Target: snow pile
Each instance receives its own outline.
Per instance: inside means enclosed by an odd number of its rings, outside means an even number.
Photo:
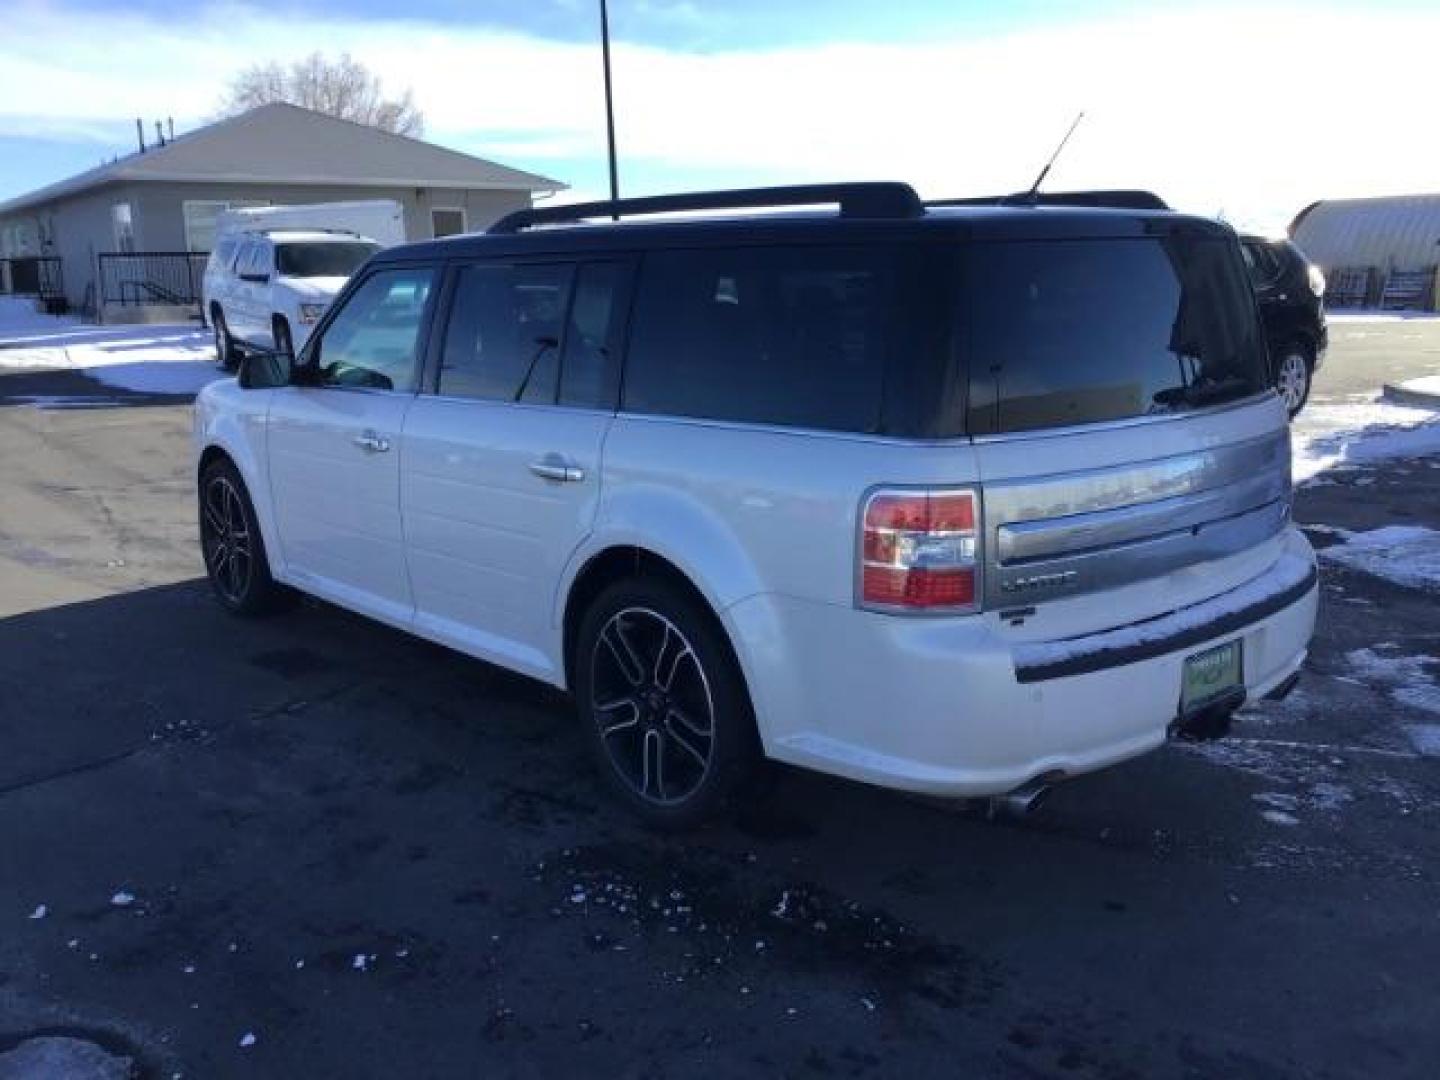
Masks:
[[[1343,542],[1320,549],[1321,557],[1382,578],[1405,587],[1440,591],[1440,532],[1420,526],[1387,526],[1372,531],[1345,533]]]
[[[1391,404],[1374,395],[1357,395],[1347,400],[1331,402],[1313,401],[1292,424],[1292,477],[1297,484],[1307,481],[1336,466],[1361,464],[1394,457],[1419,456],[1440,452],[1440,414],[1431,409]]]

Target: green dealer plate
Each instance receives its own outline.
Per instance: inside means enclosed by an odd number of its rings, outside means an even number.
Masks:
[[[1243,684],[1241,641],[1238,639],[1190,656],[1185,660],[1182,677],[1181,714],[1188,714]]]

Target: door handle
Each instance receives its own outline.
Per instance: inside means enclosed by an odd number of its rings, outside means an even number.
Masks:
[[[584,480],[584,470],[576,466],[567,464],[554,455],[531,463],[529,467],[532,474],[547,480],[559,482],[579,482]]]
[[[352,441],[356,446],[370,453],[386,452],[391,448],[388,440],[380,436],[371,429],[353,437]]]

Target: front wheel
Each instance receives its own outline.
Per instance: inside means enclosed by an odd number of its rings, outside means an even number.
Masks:
[[[603,773],[618,795],[649,824],[670,829],[689,828],[716,814],[751,771],[759,755],[752,713],[741,673],[718,621],[695,597],[665,581],[634,579],[615,583],[601,593],[584,617],[577,638],[574,692],[580,717]]]
[[[225,609],[240,615],[256,615],[278,609],[289,593],[272,578],[258,522],[240,473],[229,460],[219,460],[207,467],[201,478],[199,523],[203,558],[212,589]]]
[[[1307,400],[1310,391],[1312,374],[1309,358],[1299,347],[1292,346],[1285,349],[1277,366],[1276,388],[1291,418],[1300,412]]]

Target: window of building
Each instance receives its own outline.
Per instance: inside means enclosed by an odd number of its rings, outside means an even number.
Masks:
[[[441,208],[437,207],[431,209],[432,235],[437,238],[465,233],[466,229],[466,216],[463,208]]]
[[[129,202],[112,203],[112,222],[115,251],[125,253],[135,252],[134,221],[132,207]]]
[[[185,200],[182,205],[186,250],[193,252],[210,252],[213,246],[219,215],[226,210],[270,205],[264,200]]]

